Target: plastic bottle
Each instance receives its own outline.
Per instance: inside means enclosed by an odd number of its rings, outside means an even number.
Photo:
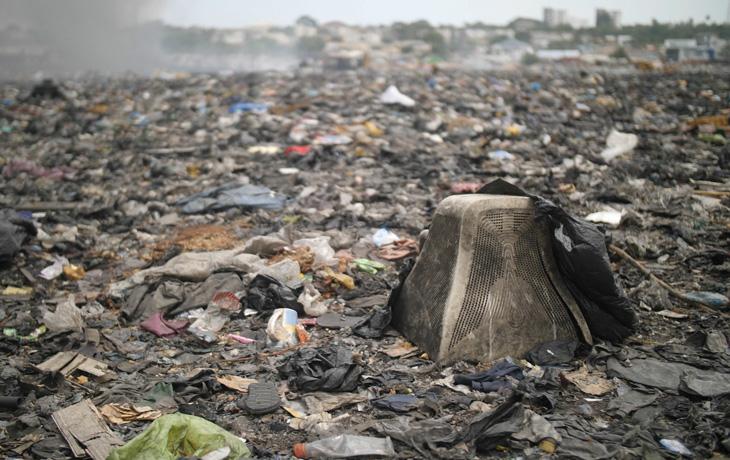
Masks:
[[[299,342],[296,328],[298,316],[296,311],[286,308],[279,308],[274,310],[270,318],[266,329],[268,338],[267,343],[269,346],[278,348],[291,346],[295,345]]]
[[[390,437],[379,438],[346,434],[335,436],[308,443],[298,443],[293,446],[293,453],[298,458],[346,458],[358,456],[370,456],[393,457],[396,455]]]

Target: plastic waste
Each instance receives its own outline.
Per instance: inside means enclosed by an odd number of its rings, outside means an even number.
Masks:
[[[181,206],[181,211],[185,214],[192,214],[215,211],[219,211],[235,207],[253,209],[268,209],[272,210],[281,209],[286,201],[286,197],[280,195],[265,187],[247,184],[242,185],[234,182],[200,192],[178,201],[176,205]]]
[[[299,173],[301,169],[295,168],[279,168],[278,171],[281,175],[286,175],[284,176],[290,175],[294,175]]]
[[[381,270],[383,270],[387,267],[383,264],[369,259],[360,258],[352,260],[356,266],[358,270],[371,274],[377,274]]]
[[[249,458],[251,454],[244,441],[213,423],[196,416],[178,413],[163,416],[154,421],[140,434],[123,446],[113,450],[107,460],[177,460],[182,457],[201,457],[224,448],[230,449],[227,459]]]
[[[416,105],[415,100],[401,93],[396,86],[390,85],[381,95],[379,99],[381,103],[388,104],[396,104],[401,105],[407,107],[412,107]]]
[[[68,259],[64,257],[56,257],[53,263],[42,270],[41,271],[38,276],[41,278],[48,280],[52,280],[60,276],[63,272],[64,266],[68,265],[69,263]]]
[[[610,162],[617,157],[623,155],[632,151],[638,145],[638,138],[635,134],[623,133],[613,129],[607,138],[606,142],[607,148],[602,151],[600,155],[606,162]]]
[[[77,280],[83,279],[86,273],[83,267],[79,265],[68,264],[63,267],[63,272],[67,279],[74,281],[79,281]]]
[[[325,391],[330,392],[350,392],[356,389],[360,377],[363,372],[363,368],[353,362],[352,351],[344,346],[332,345],[315,348],[311,347],[301,348],[287,357],[283,363],[277,368],[282,377],[288,377],[289,387],[301,392]]]
[[[614,341],[619,341],[631,334],[637,325],[638,319],[628,300],[616,284],[611,271],[603,233],[593,224],[573,217],[548,201],[544,200],[537,203],[538,214],[549,221],[553,231],[553,247],[558,266],[565,279],[569,289],[576,299],[585,317],[592,334],[598,337]]]
[[[361,456],[394,457],[396,454],[390,437],[380,438],[346,434],[335,436],[308,443],[298,443],[293,446],[293,453],[298,458],[345,458]]]
[[[305,145],[293,145],[288,147],[284,151],[284,155],[288,156],[294,154],[298,155],[303,156],[307,154],[311,151],[311,146]]]
[[[268,106],[267,104],[248,102],[238,102],[229,106],[228,113],[239,113],[248,112],[263,113],[268,111]]]
[[[705,291],[691,291],[685,293],[689,299],[701,302],[714,308],[721,309],[725,309],[730,306],[730,299],[723,295],[718,293]]]
[[[375,232],[372,238],[374,244],[378,247],[399,241],[400,237],[396,234],[384,228],[382,228]]]
[[[334,272],[331,268],[325,266],[324,274],[341,285],[350,290],[355,288],[355,282],[353,278],[347,274]]]
[[[48,331],[48,329],[45,325],[41,325],[30,333],[30,334],[22,336],[23,335],[18,335],[17,329],[13,328],[3,328],[3,335],[7,337],[13,337],[18,339],[21,341],[36,341],[42,335]]]
[[[497,150],[488,153],[488,158],[492,160],[503,161],[509,161],[514,159],[514,155],[504,150]]]
[[[320,293],[313,284],[308,282],[303,284],[303,289],[297,300],[303,305],[304,311],[307,315],[314,317],[318,317],[324,314],[328,311],[328,306],[323,300]]]
[[[227,334],[226,337],[242,344],[252,344],[258,342],[254,339],[253,339],[236,334]]]
[[[504,134],[510,137],[516,137],[520,135],[524,132],[525,128],[524,126],[517,124],[513,123],[504,128]]]
[[[337,266],[338,260],[335,256],[335,250],[329,245],[330,237],[328,236],[320,236],[314,238],[300,239],[293,242],[291,246],[298,247],[309,247],[314,255],[313,268],[319,268],[325,266]]]
[[[352,143],[352,138],[348,136],[336,134],[337,135],[325,135],[317,136],[312,143],[320,145],[346,145]]]
[[[248,153],[255,154],[272,155],[276,154],[280,151],[280,147],[275,145],[259,145],[255,146],[252,146],[247,149]]]
[[[229,320],[231,313],[240,308],[240,303],[233,293],[220,292],[216,294],[209,303],[207,308],[204,313],[191,324],[188,331],[206,342],[211,343],[217,341],[217,334]]]
[[[266,330],[267,334],[267,344],[272,347],[281,348],[295,345],[299,342],[296,328],[298,316],[296,311],[286,308],[278,308],[273,311],[272,315],[269,319]]]
[[[617,228],[620,224],[624,214],[624,211],[618,211],[608,207],[602,211],[592,213],[586,216],[585,219],[590,222],[606,224],[613,228]]]
[[[692,452],[678,440],[666,439],[661,439],[659,442],[662,447],[671,452],[677,454],[684,456],[691,457],[693,456]]]
[[[60,303],[54,312],[48,312],[43,317],[43,321],[49,331],[53,332],[72,331],[82,332],[85,325],[81,310],[76,306],[73,295],[69,295],[66,300]]]
[[[718,133],[713,134],[709,133],[698,133],[698,139],[704,142],[717,145],[724,145],[727,143],[727,139],[722,135]]]
[[[246,307],[260,311],[272,311],[278,308],[288,308],[300,313],[304,312],[302,305],[298,303],[296,294],[289,288],[275,278],[264,274],[259,274],[253,279],[249,285],[246,297]]]

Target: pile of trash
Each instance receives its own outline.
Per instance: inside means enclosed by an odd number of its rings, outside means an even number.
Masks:
[[[179,75],[167,78],[93,78],[42,83],[48,91],[34,91],[33,82],[0,85],[0,330],[0,456],[11,458],[175,459],[384,457],[389,458],[466,458],[555,456],[573,458],[730,456],[730,286],[730,154],[728,138],[730,83],[721,67],[683,74],[613,73],[567,67],[538,74],[443,70],[428,80],[417,70],[391,75],[366,71],[320,74],[306,70],[234,75]],[[550,224],[557,261],[590,326],[594,344],[562,339],[537,345],[524,356],[506,356],[496,360],[438,362],[392,327],[390,296],[413,265],[438,203],[450,195],[476,193],[498,178],[541,200],[537,213]],[[599,262],[574,263],[584,254],[598,254]]]

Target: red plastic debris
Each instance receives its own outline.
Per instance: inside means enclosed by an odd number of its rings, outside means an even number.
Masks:
[[[311,146],[307,145],[294,145],[287,147],[284,152],[285,155],[288,156],[292,154],[297,154],[303,156],[307,154],[311,151]]]

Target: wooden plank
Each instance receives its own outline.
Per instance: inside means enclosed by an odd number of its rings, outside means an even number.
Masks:
[[[58,353],[44,362],[35,367],[43,372],[56,373],[60,373],[64,376],[67,376],[78,369],[89,374],[99,377],[105,376],[109,369],[107,364],[73,351],[66,351]]]
[[[76,404],[52,413],[52,418],[69,445],[75,457],[80,457],[86,454],[95,460],[105,460],[113,448],[123,445],[123,440],[111,431],[99,412],[90,400],[86,399]]]
[[[76,357],[77,353],[72,351],[63,351],[58,353],[42,363],[36,366],[37,369],[43,372],[56,373],[60,372],[66,366]]]

